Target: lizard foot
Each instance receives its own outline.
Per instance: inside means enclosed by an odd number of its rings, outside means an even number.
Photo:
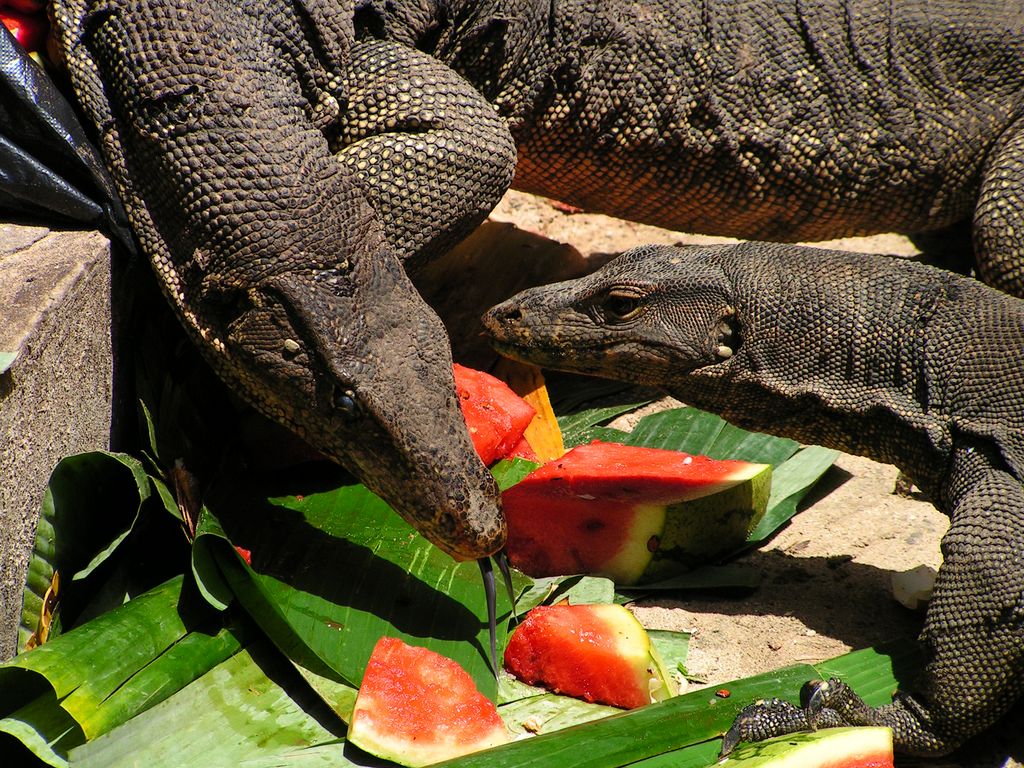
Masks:
[[[797,706],[785,700],[776,698],[756,701],[739,712],[723,739],[721,756],[728,755],[740,742],[755,742],[790,733],[851,725],[886,724],[881,722],[875,710],[867,706],[848,685],[837,679],[810,681],[804,684],[800,692],[801,705]]]

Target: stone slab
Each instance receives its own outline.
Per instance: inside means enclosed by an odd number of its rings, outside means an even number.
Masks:
[[[0,659],[9,658],[15,651],[25,574],[46,483],[56,462],[68,454],[109,448],[114,381],[111,335],[111,254],[108,240],[97,232],[55,231],[42,227],[0,223],[0,504]]]

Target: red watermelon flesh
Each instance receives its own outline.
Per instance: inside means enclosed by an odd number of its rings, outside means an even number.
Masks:
[[[634,708],[675,695],[675,685],[666,672],[644,629],[627,609],[619,605],[573,605],[564,602],[551,606],[540,606],[530,611],[512,635],[504,655],[504,663],[507,670],[526,683],[543,686],[555,692],[594,702],[626,708]]]
[[[509,452],[505,458],[518,458],[530,461],[535,463],[539,463],[539,458],[531,445],[524,435]]]
[[[48,23],[45,13],[27,13],[9,8],[1,8],[0,13],[0,21],[11,33],[27,52],[40,51],[45,47],[48,28]]]
[[[370,657],[354,707],[347,739],[366,752],[413,768],[430,764],[502,744],[510,740],[510,736],[493,703],[478,691],[470,676],[456,662],[427,649],[408,645],[396,638],[383,637],[377,643]]]
[[[561,457],[542,466],[502,494],[508,526],[507,554],[515,567],[534,577],[582,573],[607,575],[622,584],[665,577],[737,548],[764,513],[770,489],[770,466],[732,460],[717,460],[679,452],[596,441],[573,449]]]
[[[455,364],[454,368],[456,391],[474,446],[484,463],[489,465],[498,460],[509,456],[523,438],[523,434],[535,415],[535,409],[515,393],[503,382],[487,373]]]

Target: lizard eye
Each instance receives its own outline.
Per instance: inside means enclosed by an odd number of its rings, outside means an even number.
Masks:
[[[355,394],[351,389],[335,389],[332,396],[332,405],[344,418],[353,419],[359,414],[359,408]]]
[[[606,292],[601,300],[600,305],[606,321],[625,321],[633,318],[641,311],[643,304],[641,295],[636,290],[620,288],[612,288]]]

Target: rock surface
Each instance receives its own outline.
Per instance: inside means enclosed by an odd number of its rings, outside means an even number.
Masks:
[[[105,238],[97,232],[53,231],[43,227],[0,223],[0,307],[4,307],[0,333],[0,380],[0,660],[14,655],[26,569],[46,484],[55,463],[69,454],[109,447],[114,380],[111,335],[111,275],[110,246]]]

